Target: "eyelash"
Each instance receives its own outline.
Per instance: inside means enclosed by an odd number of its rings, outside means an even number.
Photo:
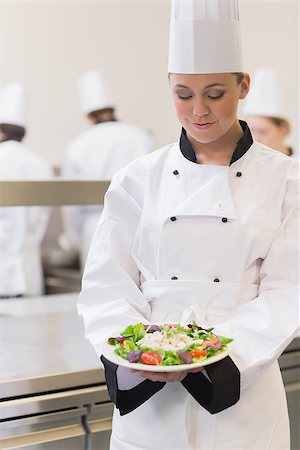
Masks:
[[[208,96],[209,99],[213,100],[217,100],[223,97],[225,93],[225,92],[221,93],[220,95],[216,96]],[[179,95],[178,94],[178,98],[181,100],[185,100],[184,101],[188,100],[192,98],[192,96],[184,97],[183,97]]]
[[[181,100],[187,100],[191,98],[193,98],[191,97],[193,96],[183,97],[179,95],[178,94],[178,98]]]
[[[221,93],[220,95],[216,96],[207,96],[212,100],[217,100],[223,97],[225,93],[226,92]]]

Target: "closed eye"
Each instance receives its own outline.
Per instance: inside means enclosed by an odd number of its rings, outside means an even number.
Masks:
[[[187,100],[192,98],[192,96],[182,96],[178,94],[178,98],[181,100]]]
[[[216,96],[208,95],[208,99],[209,98],[213,100],[217,100],[223,97],[225,93],[226,92],[222,92],[222,93]]]

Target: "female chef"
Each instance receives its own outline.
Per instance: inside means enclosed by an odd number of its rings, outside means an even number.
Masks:
[[[133,323],[188,323],[193,320],[202,326],[213,326],[216,333],[234,338],[230,357],[206,367],[206,372],[190,373],[185,372],[163,373],[134,372],[110,362],[102,356],[110,396],[115,404],[110,449],[132,450],[165,448],[175,450],[227,449],[236,450],[289,449],[289,429],[286,399],[277,359],[298,330],[299,312],[297,292],[297,207],[296,167],[293,161],[280,153],[254,143],[247,124],[237,119],[238,101],[246,97],[249,87],[249,76],[243,73],[239,40],[238,6],[235,0],[174,2],[170,31],[169,78],[176,111],[183,128],[179,141],[131,163],[116,174],[106,195],[104,211],[95,234],[85,271],[78,309],[85,323],[86,335],[100,356],[107,336]]]
[[[244,105],[243,111],[246,116],[248,125],[255,140],[288,156],[293,156],[293,149],[286,144],[286,139],[290,133],[290,122],[283,116],[277,74],[273,69],[265,68],[259,68],[255,73],[251,84],[251,88]]]

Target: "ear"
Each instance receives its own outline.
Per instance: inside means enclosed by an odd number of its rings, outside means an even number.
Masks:
[[[290,131],[290,128],[288,123],[282,123],[279,127],[280,133],[283,138],[284,138],[289,135]]]
[[[243,80],[240,85],[240,94],[239,99],[244,99],[247,95],[249,91],[250,87],[250,76],[247,72],[246,74],[245,72]]]

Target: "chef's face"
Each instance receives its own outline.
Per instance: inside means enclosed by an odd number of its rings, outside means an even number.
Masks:
[[[288,133],[287,127],[283,125],[279,126],[276,125],[267,117],[252,116],[247,118],[247,122],[253,136],[254,140],[272,148],[279,150],[283,147],[283,141],[285,137]]]
[[[250,79],[248,74],[245,74],[243,81],[239,84],[236,74],[226,73],[224,74],[170,74],[170,84],[171,88],[177,115],[189,138],[203,144],[209,144],[222,138],[230,130],[235,126],[239,126],[237,118],[237,109],[239,99],[245,98],[249,89]]]

